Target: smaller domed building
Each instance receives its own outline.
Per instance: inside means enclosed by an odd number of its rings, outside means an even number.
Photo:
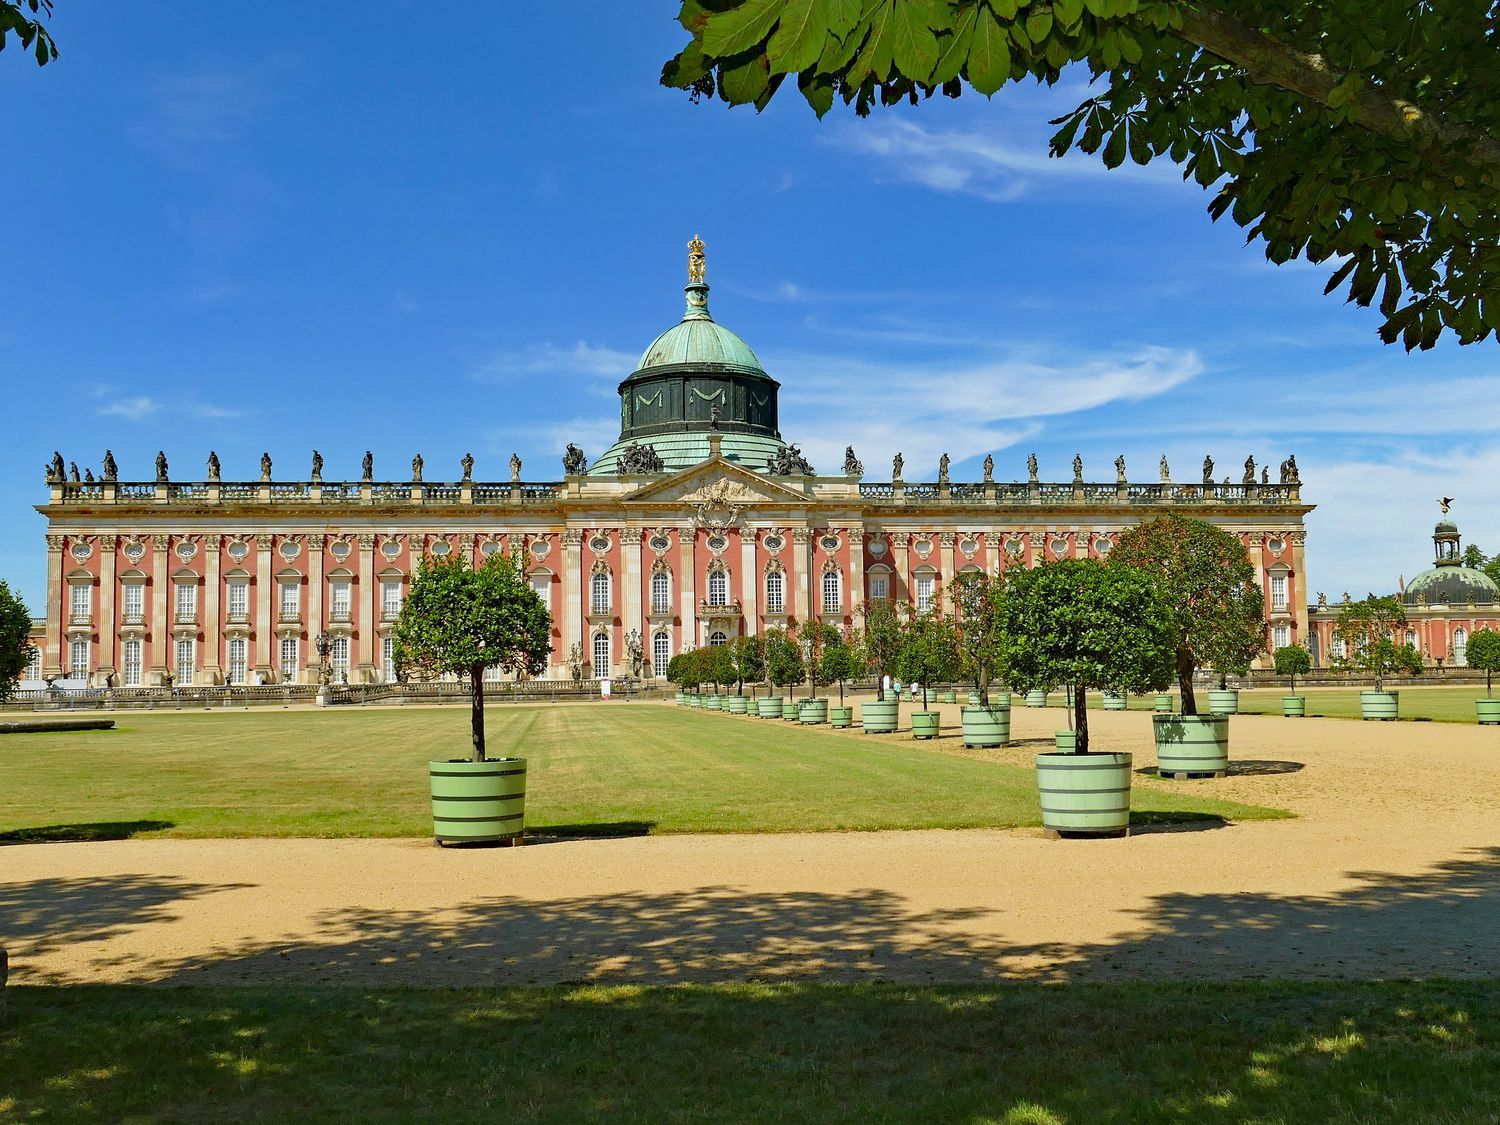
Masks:
[[[1467,642],[1476,630],[1488,628],[1500,631],[1500,589],[1487,573],[1464,564],[1459,528],[1445,512],[1433,530],[1434,565],[1408,581],[1402,581],[1399,595],[1408,623],[1403,640],[1417,648],[1429,667],[1465,667]],[[1316,606],[1309,606],[1309,645],[1315,666],[1323,666],[1343,655],[1334,632],[1339,605],[1330,606],[1325,595],[1319,593]]]

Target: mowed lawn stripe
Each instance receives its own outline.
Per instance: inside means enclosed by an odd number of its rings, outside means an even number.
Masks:
[[[870,739],[774,721],[734,717],[657,705],[618,703],[490,707],[487,723],[490,756],[520,755],[528,760],[527,824],[533,830],[581,834],[620,832],[761,832],[1030,826],[1039,823],[1034,774],[1029,769],[951,755],[912,741]],[[36,838],[43,828],[62,838],[99,838],[111,834],[185,836],[422,836],[431,834],[426,762],[469,755],[469,713],[464,707],[326,711],[120,715],[118,730],[0,736],[0,761],[8,783],[0,789],[0,839]],[[1214,800],[1203,790],[1180,794],[1139,790],[1136,810],[1244,820],[1282,815],[1278,810]]]

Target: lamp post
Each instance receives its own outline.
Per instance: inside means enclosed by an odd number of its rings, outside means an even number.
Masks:
[[[325,630],[318,634],[313,643],[319,658],[319,689],[317,695],[317,701],[319,705],[326,705],[328,701],[328,688],[331,677],[331,671],[328,660],[331,649],[331,639]]]

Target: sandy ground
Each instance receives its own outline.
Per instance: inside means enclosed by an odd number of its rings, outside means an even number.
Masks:
[[[1351,978],[1500,975],[1500,730],[1467,726],[1238,716],[1232,721],[1235,772],[1227,779],[1173,783],[1137,777],[1137,786],[1196,787],[1220,796],[1291,809],[1299,819],[1138,834],[1126,840],[1048,841],[1036,830],[664,837],[558,842],[515,849],[439,851],[423,840],[152,840],[0,847],[0,941],[10,950],[12,982],[467,984],[783,979],[887,980]],[[1139,767],[1152,763],[1148,714],[1092,714],[1097,748],[1133,750]],[[1025,765],[1064,713],[1015,709],[1012,747],[992,756]]]

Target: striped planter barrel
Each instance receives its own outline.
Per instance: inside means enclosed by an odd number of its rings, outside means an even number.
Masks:
[[[1008,702],[1004,706],[994,705],[987,707],[974,704],[961,709],[961,719],[963,740],[966,747],[1000,747],[1008,744],[1010,729],[1010,710]]]
[[[788,698],[783,701],[782,714],[782,718],[787,721],[797,721],[799,714],[798,704],[795,700]]]
[[[711,711],[723,711],[723,697],[718,694],[706,696],[703,705],[704,709]]]
[[[1127,753],[1038,753],[1035,758],[1043,825],[1048,831],[1063,835],[1124,835],[1129,829],[1132,754]],[[1074,735],[1070,730],[1059,734]]]
[[[957,695],[955,691],[944,691],[937,694],[936,698],[936,702],[940,703],[953,704],[957,704]]]
[[[898,701],[893,697],[885,700],[871,700],[861,704],[861,720],[862,728],[865,733],[882,734],[895,732],[898,727]]]
[[[1127,702],[1125,694],[1106,692],[1102,696],[1103,704],[1103,710],[1110,711],[1121,711],[1126,710]]]
[[[1293,696],[1282,697],[1282,713],[1284,717],[1306,717],[1306,702],[1305,697]]]
[[[1477,718],[1479,725],[1500,725],[1500,699],[1482,699],[1476,701]]]
[[[1153,708],[1156,713],[1163,713],[1170,714],[1173,710],[1173,697],[1168,693],[1159,693],[1155,695]]]
[[[1029,708],[1039,708],[1046,707],[1047,703],[1047,693],[1039,689],[1034,689],[1027,692],[1025,698],[1025,706]]]
[[[783,703],[782,697],[772,697],[761,698],[756,703],[758,716],[762,719],[780,719],[782,715]]]
[[[1366,690],[1360,692],[1361,712],[1362,719],[1376,721],[1393,721],[1399,718],[1399,692]]]
[[[740,715],[747,715],[749,702],[748,698],[740,695],[725,697],[723,710],[731,714]]]
[[[1076,732],[1071,730],[1057,731],[1054,736],[1057,753],[1076,753]]]
[[[1210,690],[1209,695],[1209,710],[1212,715],[1230,715],[1238,713],[1238,690]]]
[[[703,708],[703,697],[698,694],[692,694],[687,697],[687,705],[692,708]]]
[[[939,712],[918,710],[913,712],[911,717],[913,739],[932,739],[937,737],[939,732]]]
[[[682,706],[686,701],[687,697],[685,691],[677,691],[675,694],[675,703]]]
[[[808,725],[817,725],[826,722],[828,718],[828,700],[819,698],[801,700],[798,706],[798,718],[801,723]]]
[[[471,843],[503,841],[520,837],[523,831],[527,762],[522,758],[501,758],[477,762],[471,760],[429,761],[429,769],[434,836],[439,843]]]
[[[853,708],[849,705],[839,707],[830,707],[828,712],[830,725],[836,729],[847,729],[851,727],[853,716]]]
[[[1225,715],[1208,715],[1188,716],[1158,715],[1153,717],[1159,777],[1222,775],[1228,769],[1229,717]]]

